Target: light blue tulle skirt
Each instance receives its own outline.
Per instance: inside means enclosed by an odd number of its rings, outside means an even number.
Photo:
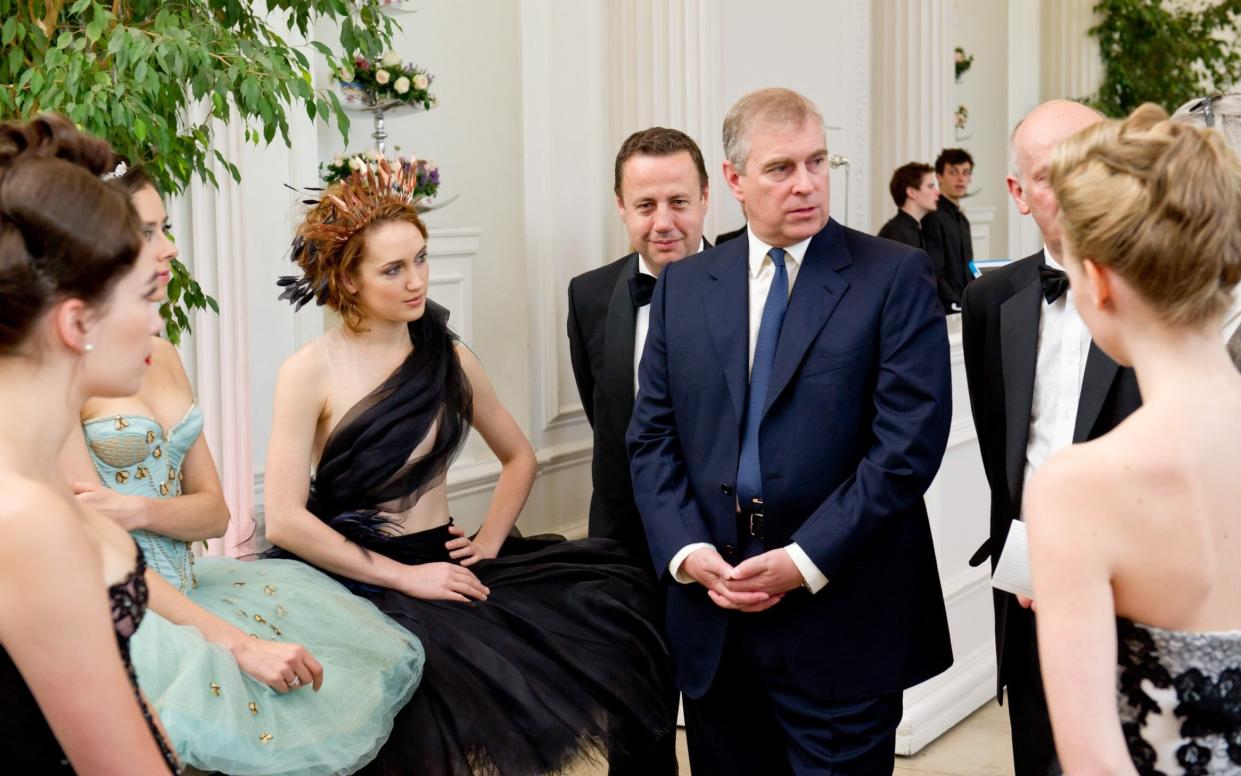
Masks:
[[[321,691],[304,688],[281,695],[241,672],[228,651],[206,641],[196,628],[176,625],[149,611],[130,644],[140,686],[157,712],[182,760],[195,768],[240,776],[252,774],[350,774],[372,760],[391,732],[394,715],[412,696],[422,675],[425,652],[417,639],[369,603],[309,566],[296,561],[270,560],[246,562],[225,558],[203,558],[195,566],[198,586],[189,592],[192,601],[258,638],[303,644],[325,668]]]

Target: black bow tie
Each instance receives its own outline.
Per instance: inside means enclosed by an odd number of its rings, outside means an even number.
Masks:
[[[628,285],[631,298],[635,307],[639,308],[650,304],[657,279],[650,275],[644,273],[640,273],[628,279]]]
[[[1069,280],[1065,272],[1042,264],[1039,269],[1040,278],[1043,294],[1048,304],[1052,304],[1069,290]]]

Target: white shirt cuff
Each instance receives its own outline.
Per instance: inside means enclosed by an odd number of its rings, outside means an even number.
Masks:
[[[797,543],[791,543],[784,548],[807,584],[811,593],[816,593],[829,583],[826,577]]]
[[[692,577],[685,575],[681,572],[681,567],[690,554],[699,549],[713,547],[708,543],[700,542],[687,545],[677,552],[673,557],[669,565],[669,570],[674,580],[682,584],[689,584],[695,581]]]

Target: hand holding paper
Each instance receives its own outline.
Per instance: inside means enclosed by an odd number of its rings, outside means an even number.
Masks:
[[[1032,599],[1034,594],[1028,550],[1028,540],[1025,522],[1013,519],[999,560],[993,575],[992,584],[994,588]]]

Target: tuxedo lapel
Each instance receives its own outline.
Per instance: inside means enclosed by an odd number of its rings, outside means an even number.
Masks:
[[[628,284],[629,280],[637,274],[639,256],[635,253],[628,258],[613,288],[608,306],[605,327],[603,376],[602,385],[606,399],[611,409],[610,418],[617,424],[618,438],[623,439],[633,409],[635,381],[634,366],[636,314]]]
[[[1077,443],[1088,440],[1119,369],[1118,364],[1109,357],[1092,341],[1089,349],[1078,406],[1072,442]]]
[[[844,242],[842,228],[836,221],[829,221],[828,225],[811,241],[801,262],[780,333],[773,362],[771,376],[763,408],[764,416],[791,379],[810,345],[817,337],[836,308],[850,284],[836,273],[853,262]]]
[[[743,416],[747,390],[749,329],[748,312],[748,273],[747,264],[748,242],[744,240],[734,240],[722,247],[707,271],[713,282],[701,294],[711,342],[723,371],[738,423]]]
[[[1013,294],[1001,304],[1001,346],[1005,409],[1005,468],[1012,503],[1019,503],[1023,483],[1036,369],[1040,318],[1043,301],[1038,269],[1043,261],[1041,252],[1036,261],[1029,261],[1012,279]]]

